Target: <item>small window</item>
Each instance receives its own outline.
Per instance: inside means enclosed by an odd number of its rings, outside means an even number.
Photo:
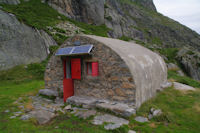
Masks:
[[[87,65],[87,74],[93,76],[94,76],[94,77],[99,75],[99,71],[98,68],[99,70],[98,66],[98,62],[88,62]]]

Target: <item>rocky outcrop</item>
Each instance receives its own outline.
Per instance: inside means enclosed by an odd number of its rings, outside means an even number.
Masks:
[[[64,15],[73,19],[84,22],[91,24],[95,24],[99,25],[104,24],[104,0],[48,0],[48,4],[51,6],[59,12]]]
[[[4,70],[20,64],[27,64],[37,62],[39,62],[45,59],[48,55],[49,51],[48,52],[48,47],[51,45],[56,45],[55,41],[50,37],[49,38],[48,34],[43,31],[39,31],[30,27],[27,26],[22,23],[19,22],[13,14],[10,14],[0,10],[0,62],[0,70]]]
[[[199,80],[200,82],[200,52],[197,50],[192,50],[189,48],[182,48],[178,53],[177,57],[176,57],[183,69],[186,73],[194,79]]]
[[[20,0],[0,0],[0,5],[1,3],[4,4],[8,4],[15,5],[20,4]]]
[[[156,11],[156,8],[153,2],[153,0],[132,0],[132,1],[137,3],[138,4],[139,4],[144,7],[148,9]]]

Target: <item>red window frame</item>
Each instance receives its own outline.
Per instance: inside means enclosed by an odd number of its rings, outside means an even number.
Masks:
[[[87,75],[89,75],[94,77],[99,76],[99,63],[97,62],[87,62]],[[91,70],[88,69],[90,69],[90,68],[91,66]],[[90,72],[91,71],[91,74]]]

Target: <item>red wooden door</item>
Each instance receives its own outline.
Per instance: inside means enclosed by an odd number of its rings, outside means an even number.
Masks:
[[[81,79],[81,59],[77,58],[78,59],[71,59],[71,73],[72,79]]]
[[[67,99],[68,98],[74,95],[74,84],[72,79],[64,79],[63,82],[63,99],[65,103]]]

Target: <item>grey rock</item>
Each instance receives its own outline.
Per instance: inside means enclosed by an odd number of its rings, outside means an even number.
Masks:
[[[49,96],[53,96],[57,97],[58,95],[58,93],[59,92],[55,91],[48,89],[41,89],[40,91],[39,89],[39,94]]]
[[[96,101],[96,99],[95,98],[87,97],[83,97],[73,96],[69,98],[68,97],[67,101],[69,104],[73,104],[78,106],[83,105],[90,105],[91,107],[95,105]]]
[[[136,113],[136,112],[135,108],[128,107],[130,106],[129,105],[122,103],[118,103],[117,101],[114,105],[111,101],[110,103],[102,103],[96,104],[96,107],[99,108],[109,110],[117,114],[119,114],[125,117],[129,117],[134,114]]]
[[[164,89],[172,86],[173,85],[172,82],[167,82],[161,85],[161,89]]]
[[[138,122],[142,122],[140,123],[148,122],[148,119],[144,117],[140,116],[138,116],[134,119]]]
[[[135,107],[131,106],[128,105],[128,104],[116,102],[105,100],[100,100],[96,98],[86,97],[73,96],[69,98],[68,97],[67,102],[70,104],[78,105],[78,106],[82,105],[85,108],[94,108],[96,107],[102,109],[109,110],[119,115],[121,115],[125,117],[129,117],[134,114],[136,113],[136,111]]]
[[[60,126],[56,126],[55,129],[58,129],[59,127]]]
[[[173,82],[174,86],[174,89],[182,91],[195,91],[196,89],[192,87],[181,83],[175,82]]]
[[[86,22],[86,23],[99,25],[104,24],[104,0],[80,0],[82,1],[74,0],[49,0],[48,3],[51,6],[55,9],[60,13],[66,16],[74,19],[79,21]]]
[[[62,99],[58,97],[56,97],[55,102],[56,104],[60,106],[64,106],[64,102],[63,99]]]
[[[150,112],[152,115],[153,113],[155,109],[156,108],[152,108],[151,107]]]
[[[18,106],[20,109],[24,109],[24,107],[25,106],[22,105]]]
[[[16,116],[11,116],[10,119],[12,119],[16,118]]]
[[[23,113],[20,111],[12,113],[16,116],[19,116]]]
[[[113,130],[118,128],[122,126],[121,124],[108,124],[103,127],[107,130]]]
[[[71,110],[72,109],[71,105],[67,105],[64,109],[65,110]]]
[[[125,125],[129,124],[129,121],[122,118],[117,117],[112,115],[106,114],[102,115],[95,116],[92,122],[94,125],[100,125],[104,123],[104,122],[117,124],[118,125]]]
[[[130,130],[129,129],[128,133],[136,133],[136,131]]]
[[[152,114],[154,116],[152,117],[158,116],[162,114],[162,111],[159,109],[155,110],[154,110]]]
[[[200,59],[200,53],[198,49],[199,48],[200,48],[200,46],[198,46],[197,44],[195,45],[199,47],[197,48],[195,50],[195,46],[191,47],[184,47],[179,51],[177,56],[176,58],[180,64],[182,66],[185,73],[193,78],[193,79],[198,80],[200,81],[200,63],[199,65]]]
[[[44,36],[45,33],[42,30],[41,32],[33,28],[27,26],[22,23],[19,22],[15,16],[0,10],[0,39],[1,46],[0,49],[0,70],[5,70],[13,67],[17,65],[34,63],[43,61],[48,55],[48,49],[50,44],[54,44],[55,43],[51,41],[53,40],[48,40],[47,35]]]
[[[179,70],[179,68],[176,64],[172,63],[168,63],[167,66],[168,70]]]
[[[28,120],[32,117],[29,115],[22,115],[20,119],[26,121],[24,120]]]
[[[149,120],[153,118],[153,115],[151,114],[149,114],[148,117]]]
[[[9,113],[11,111],[7,109],[8,110],[3,111],[6,113]]]
[[[132,108],[128,108],[130,109],[127,109],[124,111],[123,116],[128,117],[132,116],[130,115],[136,114],[136,109]]]
[[[75,113],[75,116],[78,116],[80,118],[86,119],[90,117],[95,115],[96,113],[96,111],[94,110],[82,111],[84,110],[80,111],[82,110],[78,111]]]
[[[42,124],[46,124],[47,123],[53,118],[56,116],[54,113],[44,110],[36,110],[32,111],[29,113],[31,117],[36,118],[36,119],[40,125]]]
[[[20,4],[20,0],[0,0],[0,3],[5,4],[15,5]]]
[[[184,72],[182,70],[178,70],[177,72],[179,76],[185,76]]]

